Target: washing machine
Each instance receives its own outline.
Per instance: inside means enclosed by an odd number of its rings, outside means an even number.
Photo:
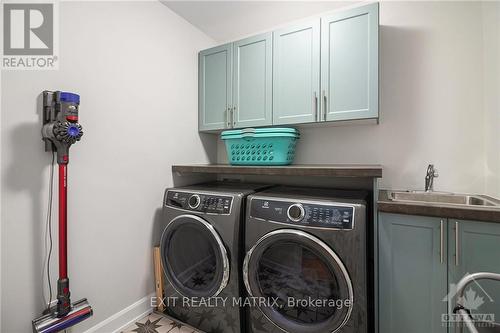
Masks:
[[[160,245],[162,264],[165,277],[165,298],[166,311],[170,316],[179,320],[179,325],[186,323],[204,332],[235,333],[242,331],[245,315],[237,300],[244,289],[241,274],[243,238],[242,240],[242,228],[245,211],[246,196],[267,186],[224,182],[218,182],[178,188],[166,189],[162,217],[162,232]]]
[[[247,308],[247,332],[259,333],[289,332],[294,333],[325,333],[329,332],[364,333],[371,331],[369,315],[368,293],[370,278],[367,267],[367,209],[368,193],[361,191],[340,191],[306,188],[279,187],[251,195],[247,199],[247,210],[245,240],[246,253],[243,266],[243,277],[250,304]]]

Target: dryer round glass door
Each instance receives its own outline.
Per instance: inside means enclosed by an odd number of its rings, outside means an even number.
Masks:
[[[345,267],[340,259],[331,248],[318,238],[306,232],[290,229],[280,229],[267,234],[259,240],[246,255],[243,269],[245,285],[250,296],[266,301],[257,305],[264,315],[274,324],[287,332],[337,332],[348,320],[352,309],[353,295],[352,282]]]
[[[227,284],[229,277],[229,263],[227,253],[220,237],[212,225],[200,217],[193,215],[181,215],[171,220],[163,232],[160,245],[163,268],[167,278],[177,292],[186,297],[209,297],[218,295]]]

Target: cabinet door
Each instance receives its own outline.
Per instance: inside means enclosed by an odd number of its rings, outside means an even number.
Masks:
[[[446,314],[447,308],[447,303],[442,301],[447,292],[447,267],[445,251],[446,247],[446,220],[437,218],[382,213],[379,216],[379,294],[379,332],[388,333],[431,333],[446,332],[447,328],[441,323],[441,314]]]
[[[321,106],[321,120],[331,121],[338,120],[347,120],[371,118],[378,118],[378,28],[379,22],[378,3],[368,5],[321,18],[321,87],[322,91]]]
[[[232,104],[232,44],[226,44],[221,46],[202,51],[199,53],[199,130],[213,130],[222,129],[230,127],[228,109]]]
[[[480,272],[487,272],[500,273],[500,223],[468,221],[449,219],[449,240],[450,238],[449,261],[450,297],[452,297],[451,308],[455,307],[454,287],[465,274],[470,274]],[[466,289],[465,298],[465,306],[469,308],[473,314],[494,314],[498,323],[500,316],[500,282],[496,281],[479,280],[469,285]]]
[[[261,35],[234,42],[234,83],[233,87],[234,113],[233,127],[263,126],[272,124],[272,33],[267,33]]]
[[[273,124],[287,124],[315,122],[318,110],[320,58],[320,19],[281,29],[273,33]]]

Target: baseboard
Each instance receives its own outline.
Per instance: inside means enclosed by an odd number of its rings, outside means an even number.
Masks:
[[[152,293],[111,316],[94,326],[84,332],[85,333],[111,333],[109,332],[117,333],[134,322],[150,313],[155,309],[151,307],[151,297],[154,297],[156,294]]]

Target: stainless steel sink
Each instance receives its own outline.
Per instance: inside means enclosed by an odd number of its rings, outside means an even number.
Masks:
[[[413,202],[430,203],[445,204],[469,206],[477,206],[500,207],[500,203],[495,200],[491,200],[481,196],[476,195],[458,194],[439,192],[422,192],[400,191],[390,191],[388,194],[389,199],[393,201],[404,202]]]

